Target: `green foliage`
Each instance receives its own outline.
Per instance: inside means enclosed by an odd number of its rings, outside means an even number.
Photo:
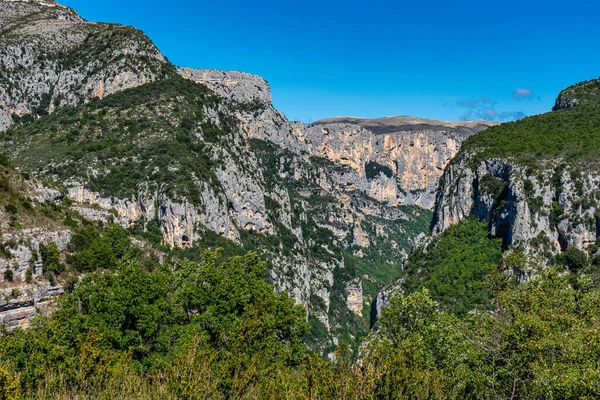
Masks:
[[[367,179],[371,180],[377,177],[382,173],[389,178],[392,178],[394,175],[392,169],[386,166],[379,164],[375,162],[368,162],[365,167],[365,171]]]
[[[64,266],[60,259],[60,252],[55,242],[51,242],[46,245],[40,245],[40,255],[42,259],[44,273],[60,274],[64,270]]]
[[[18,213],[18,210],[16,206],[12,204],[9,204],[4,207],[5,211],[6,212],[10,214],[14,215]]]
[[[300,338],[306,331],[305,312],[284,295],[278,295],[264,282],[265,264],[254,254],[223,260],[219,252],[208,252],[199,264],[186,260],[174,265],[161,265],[149,270],[133,259],[122,262],[114,272],[88,275],[70,294],[65,295],[52,319],[39,319],[29,331],[17,331],[0,336],[0,364],[9,366],[10,374],[0,370],[0,389],[19,397],[18,381],[10,377],[19,372],[22,392],[26,398],[234,398],[359,399],[388,398],[488,399],[509,398],[597,398],[600,394],[600,373],[596,365],[600,355],[600,314],[600,293],[594,290],[590,279],[582,276],[574,287],[554,270],[547,270],[538,278],[519,286],[503,286],[496,296],[497,312],[473,314],[463,319],[441,310],[426,288],[406,296],[394,295],[377,323],[377,330],[362,347],[360,363],[354,363],[345,347],[337,349],[335,363],[305,354]]]
[[[486,174],[481,178],[480,185],[480,189],[482,193],[491,195],[493,200],[492,215],[493,219],[497,218],[508,203],[509,187],[509,183],[508,181],[490,174]]]
[[[74,236],[71,243],[71,248],[80,252],[69,258],[70,263],[79,271],[84,272],[92,272],[98,269],[114,269],[118,261],[124,257],[130,248],[131,242],[127,233],[124,229],[117,225],[112,225],[104,231],[100,237],[96,236],[98,231],[92,227],[87,227],[79,234]]]
[[[14,276],[12,269],[9,267],[8,266],[3,275],[4,275],[4,279],[12,283]]]
[[[515,122],[505,123],[488,129],[467,139],[461,149],[461,153],[475,154],[476,161],[492,158],[510,158],[527,165],[533,165],[552,160],[563,159],[573,162],[598,162],[600,151],[600,97],[597,90],[591,88],[597,86],[600,79],[567,89],[566,92],[573,92],[568,96],[574,96],[581,102],[575,107],[526,118]]]
[[[245,356],[259,355],[264,365],[277,364],[292,366],[299,364],[305,351],[301,339],[307,331],[304,310],[285,295],[276,294],[271,286],[264,282],[266,265],[253,253],[220,262],[221,254],[217,252],[206,252],[200,264],[185,260],[176,265],[156,265],[151,271],[143,267],[141,262],[133,259],[120,262],[114,273],[92,274],[83,279],[71,293],[64,296],[58,309],[51,319],[40,319],[33,329],[0,337],[0,362],[12,362],[21,374],[21,382],[24,389],[35,390],[48,372],[58,374],[64,387],[81,387],[81,370],[88,368],[93,374],[95,363],[102,361],[113,363],[130,356],[132,368],[142,368],[145,372],[166,365],[195,345],[216,354],[229,371],[229,383],[225,382],[220,389],[226,391],[238,368],[237,362]],[[93,358],[89,359],[80,355],[92,351]],[[120,239],[120,235],[105,234],[104,238],[108,237]]]
[[[587,253],[574,247],[570,247],[564,252],[563,257],[566,265],[571,271],[576,272],[583,269],[589,265]]]
[[[22,397],[20,395],[19,384],[19,380],[10,375],[6,370],[0,368],[0,400],[18,400]]]
[[[443,234],[439,236],[425,249],[417,249],[415,253],[410,256],[403,276],[407,277],[404,286],[409,293],[419,290],[423,287],[429,289],[433,298],[441,304],[443,308],[463,316],[474,308],[489,308],[492,295],[485,284],[484,278],[497,270],[501,260],[501,240],[489,239],[487,224],[473,219],[468,219],[448,228]]]
[[[83,106],[62,108],[25,126],[17,126],[0,135],[7,145],[12,145],[13,162],[27,171],[38,172],[43,171],[61,182],[77,178],[91,189],[108,196],[130,198],[137,195],[140,185],[149,185],[174,200],[184,200],[198,206],[202,205],[202,185],[206,184],[219,192],[220,185],[214,171],[222,156],[214,151],[214,144],[231,138],[231,133],[237,130],[236,122],[228,115],[219,115],[220,126],[214,125],[204,114],[206,109],[218,109],[219,98],[205,87],[176,75],[166,79],[116,93],[101,100],[96,99]],[[103,173],[88,174],[90,167]],[[48,165],[56,164],[61,159],[60,166],[48,169]],[[220,145],[225,152],[231,146]]]
[[[575,289],[554,270],[547,270],[541,277],[521,286],[509,287],[497,296],[498,313],[473,315],[461,321],[437,310],[436,303],[429,298],[427,292],[418,292],[406,297],[394,297],[379,323],[382,329],[379,344],[384,354],[381,368],[388,368],[396,354],[402,355],[412,363],[409,371],[421,378],[424,370],[437,378],[436,384],[442,395],[438,398],[596,398],[600,393],[600,373],[595,362],[600,355],[600,345],[597,340],[589,341],[598,334],[600,293],[591,290],[591,284],[580,280],[579,289]],[[417,387],[421,389],[429,383],[417,380]]]

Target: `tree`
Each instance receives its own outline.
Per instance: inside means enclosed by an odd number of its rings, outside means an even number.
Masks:
[[[485,283],[486,276],[497,271],[502,257],[501,240],[489,238],[487,223],[472,219],[468,219],[450,227],[441,235],[436,238],[426,249],[421,248],[409,257],[406,269],[403,274],[406,278],[404,286],[408,294],[425,288],[429,289],[431,297],[438,302],[443,309],[454,313],[462,317],[475,308],[488,309],[492,306],[491,302],[493,295]]]
[[[0,400],[17,400],[21,398],[20,394],[19,385],[19,380],[10,375],[6,370],[0,368]]]
[[[64,267],[60,260],[60,252],[56,243],[52,242],[46,245],[40,244],[40,253],[42,260],[44,273],[48,273],[57,274],[61,273],[64,269]]]
[[[576,272],[585,268],[588,264],[588,260],[587,253],[574,247],[570,247],[565,251],[564,255],[564,259],[566,264],[571,271]]]

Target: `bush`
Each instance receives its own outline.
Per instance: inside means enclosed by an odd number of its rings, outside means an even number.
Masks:
[[[57,274],[61,273],[64,269],[64,267],[60,260],[60,252],[56,243],[52,242],[47,245],[40,245],[40,254],[42,259],[43,267],[44,274]]]
[[[12,269],[9,267],[8,266],[4,273],[4,279],[10,282],[12,282],[14,278],[14,275]]]
[[[15,215],[18,213],[18,210],[16,206],[12,204],[8,204],[10,205],[6,205],[4,209],[5,209],[6,212],[10,214]]]
[[[0,400],[17,400],[21,398],[20,394],[19,385],[19,380],[10,375],[6,370],[0,368]]]
[[[565,252],[563,256],[567,266],[572,272],[576,272],[585,268],[588,264],[588,260],[587,253],[574,247],[569,247]]]

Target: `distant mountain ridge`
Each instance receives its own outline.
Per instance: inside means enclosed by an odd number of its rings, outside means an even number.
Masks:
[[[339,117],[326,118],[314,122],[310,125],[322,125],[334,123],[351,124],[356,124],[377,134],[390,133],[404,131],[418,128],[424,130],[438,128],[447,128],[466,131],[474,134],[493,126],[499,125],[499,123],[495,122],[481,120],[477,121],[446,121],[408,116],[391,116],[380,118],[371,118],[349,117],[341,116]]]

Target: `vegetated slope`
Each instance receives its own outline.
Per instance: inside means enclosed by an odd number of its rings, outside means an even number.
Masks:
[[[0,136],[14,163],[22,169],[64,185],[69,198],[78,202],[91,202],[115,213],[116,220],[126,227],[136,223],[144,230],[158,229],[158,244],[180,247],[201,246],[207,240],[214,242],[213,233],[219,234],[243,248],[257,250],[269,260],[272,280],[280,290],[286,290],[309,308],[313,325],[313,347],[334,350],[333,338],[353,343],[368,330],[370,306],[380,288],[399,272],[404,255],[410,251],[414,237],[426,232],[432,213],[415,207],[398,208],[382,204],[358,191],[339,186],[340,181],[353,179],[355,171],[328,161],[284,152],[276,146],[257,140],[250,142],[239,129],[236,114],[245,112],[249,104],[226,101],[201,85],[175,76],[121,92],[80,106],[60,108],[48,116],[13,127]]]
[[[369,308],[378,290],[401,270],[402,262],[418,235],[426,232],[431,213],[416,207],[397,208],[404,203],[403,181],[390,174],[390,167],[361,159],[358,164],[368,164],[368,177],[363,167],[356,169],[343,166],[344,160],[325,161],[320,150],[309,156],[307,146],[296,146],[295,126],[272,107],[269,86],[262,78],[246,74],[179,69],[182,79],[144,34],[130,27],[85,22],[72,10],[54,3],[41,1],[3,2],[0,14],[5,44],[0,84],[7,123],[16,125],[0,136],[4,146],[1,152],[9,155],[18,168],[56,183],[87,219],[107,222],[110,218],[123,227],[132,229],[166,251],[173,247],[192,257],[196,249],[219,245],[236,254],[254,248],[269,261],[271,282],[308,308],[313,328],[313,348],[332,351],[340,340],[356,343],[369,327]],[[446,151],[434,152],[426,134],[419,135],[419,160],[411,171],[433,156],[442,166],[457,149],[457,139],[440,140],[440,146],[450,143]],[[416,191],[408,197],[432,201],[431,178],[407,173]],[[289,151],[284,159],[278,157],[283,149],[266,143],[250,142],[248,138],[260,138],[277,143]],[[317,138],[319,127],[311,133]]]
[[[560,94],[553,112],[526,118],[515,122],[506,123],[488,130],[467,140],[462,149],[462,154],[471,153],[476,154],[477,160],[483,160],[491,158],[509,158],[525,164],[558,161],[565,161],[569,163],[596,163],[600,157],[600,79],[578,84],[565,90]]]
[[[436,128],[432,131],[396,132],[380,140],[357,125],[333,125],[308,127],[292,123],[272,107],[269,86],[262,78],[240,73],[178,69],[178,73],[200,85],[182,79],[146,36],[131,27],[85,22],[72,10],[54,3],[41,1],[4,2],[0,15],[4,42],[0,86],[6,118],[1,130],[15,123],[2,137],[5,152],[19,168],[54,182],[76,206],[90,205],[83,210],[87,219],[107,221],[109,213],[120,226],[134,229],[158,246],[192,250],[219,244],[238,254],[244,249],[256,249],[270,262],[270,279],[308,309],[314,328],[314,348],[333,350],[339,341],[358,342],[369,326],[369,310],[378,290],[401,270],[402,263],[418,235],[426,232],[431,213],[411,205],[432,206],[438,175],[467,135]],[[347,146],[347,129],[362,138],[353,146]],[[368,154],[356,150],[371,142],[376,150]],[[275,146],[248,142],[250,137],[279,144]]]
[[[489,238],[487,224],[470,219],[450,227],[442,234],[435,238],[426,248],[420,247],[409,257],[405,269],[401,274],[402,288],[407,293],[413,293],[427,287],[433,299],[439,302],[442,308],[463,317],[472,310],[489,308],[494,294],[486,281],[497,273],[502,259],[501,240]]]
[[[444,173],[437,201],[433,226],[434,238],[410,256],[405,269],[396,281],[388,286],[378,297],[378,312],[395,291],[410,293],[423,287],[430,289],[432,295],[442,306],[462,316],[467,312],[486,307],[489,292],[484,283],[496,270],[514,276],[519,280],[526,280],[539,273],[540,268],[551,265],[560,265],[574,283],[582,272],[598,280],[598,264],[600,181],[595,167],[600,148],[600,80],[594,80],[578,84],[565,90],[559,95],[553,112],[493,127],[467,139],[456,157]],[[471,217],[482,220],[478,225]]]
[[[361,363],[356,363],[342,347],[336,363],[308,354],[299,341],[306,327],[303,310],[284,295],[276,295],[262,279],[265,266],[254,254],[220,261],[220,253],[207,252],[200,263],[187,261],[158,263],[133,250],[126,238],[113,231],[108,247],[123,250],[120,258],[83,280],[67,295],[51,318],[38,320],[33,328],[0,335],[0,395],[6,398],[63,398],[92,397],[104,399],[125,398],[256,398],[352,399],[432,397],[442,399],[531,397],[598,398],[600,375],[596,364],[600,353],[598,334],[600,294],[587,279],[580,279],[576,288],[552,268],[531,282],[518,286],[506,281],[499,284],[495,312],[474,314],[463,320],[440,309],[426,290],[393,298],[378,323],[379,329],[362,348]]]
[[[64,283],[71,278],[70,273],[65,273],[64,268],[60,267],[60,260],[67,253],[73,236],[82,224],[90,224],[81,213],[100,213],[85,206],[75,206],[58,190],[53,186],[33,178],[30,174],[18,172],[11,168],[5,156],[0,156],[0,322],[6,329],[25,328],[29,326],[33,317],[40,313],[46,313],[52,310],[54,299],[63,292]]]
[[[95,97],[102,97],[120,90],[156,80],[174,73],[174,69],[144,34],[134,28],[117,25],[86,22],[72,10],[56,3],[37,1],[0,1],[0,130],[6,129],[10,124],[23,118],[30,119],[47,114],[60,106],[81,104]]]
[[[600,211],[600,178],[596,167],[600,150],[600,113],[599,80],[593,80],[570,87],[561,93],[553,112],[494,127],[468,139],[443,176],[437,201],[433,227],[434,233],[438,234],[462,219],[472,216],[488,221],[492,235],[503,238],[504,246],[526,251],[530,255],[542,258],[546,264],[555,262],[554,257],[570,248],[585,250],[597,242]]]

